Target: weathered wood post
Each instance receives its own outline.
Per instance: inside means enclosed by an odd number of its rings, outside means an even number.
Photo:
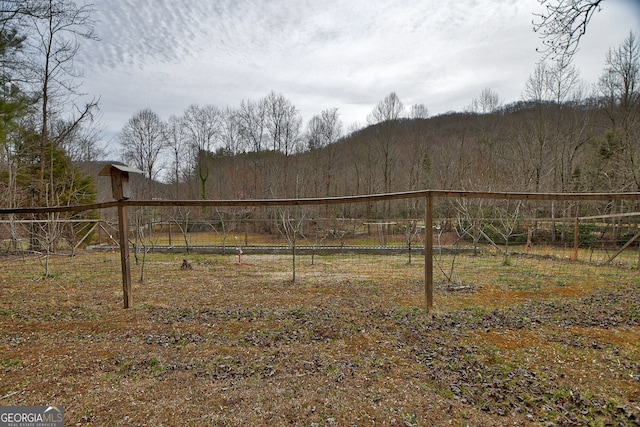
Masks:
[[[122,165],[111,164],[104,167],[99,176],[111,176],[112,192],[113,197],[119,202],[117,207],[118,211],[119,239],[123,290],[124,308],[130,308],[133,304],[132,299],[130,266],[128,236],[128,217],[126,211],[126,207],[123,202],[131,197],[131,193],[129,185],[129,173],[144,173],[140,170]]]
[[[425,303],[427,313],[431,310],[433,302],[433,229],[432,194],[429,192],[425,198],[425,237],[424,241],[425,259]]]
[[[578,257],[579,243],[580,221],[580,218],[576,216],[575,220],[574,229],[574,239],[573,252],[571,257],[571,261],[577,261]]]

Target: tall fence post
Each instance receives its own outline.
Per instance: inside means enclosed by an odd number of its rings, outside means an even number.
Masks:
[[[124,308],[127,309],[133,306],[132,297],[128,237],[128,218],[124,201],[130,198],[131,194],[129,183],[129,173],[143,173],[140,170],[122,165],[111,164],[104,167],[99,176],[110,176],[111,180],[113,197],[117,200],[119,240],[123,291]]]
[[[124,308],[127,309],[133,306],[131,283],[130,262],[129,255],[128,232],[128,218],[125,205],[122,202],[118,204],[118,218],[119,240],[121,263],[122,278],[123,292]]]
[[[580,218],[576,216],[575,220],[574,229],[574,243],[573,252],[571,258],[572,261],[576,261],[578,258],[579,239],[580,223]]]
[[[432,194],[429,192],[425,198],[425,241],[424,245],[425,249],[425,300],[426,310],[428,313],[431,309],[433,304],[433,217]]]

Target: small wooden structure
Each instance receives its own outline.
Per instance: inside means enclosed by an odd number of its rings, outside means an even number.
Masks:
[[[128,220],[125,203],[118,203],[119,242],[121,259],[124,306],[125,310],[133,305],[131,286],[131,278],[129,254],[128,233]],[[131,197],[131,192],[129,184],[129,173],[144,173],[138,169],[118,164],[108,164],[98,175],[111,177],[112,191],[113,198],[120,202],[123,202]]]
[[[129,173],[143,173],[141,170],[123,165],[115,164],[110,164],[105,166],[99,174],[99,176],[111,176],[112,192],[113,198],[116,200],[126,200],[131,198],[131,192],[129,184]]]

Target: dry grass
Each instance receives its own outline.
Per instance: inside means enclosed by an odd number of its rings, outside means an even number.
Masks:
[[[114,426],[119,425],[342,425],[637,425],[640,421],[640,276],[637,269],[595,266],[543,259],[515,259],[505,267],[501,257],[457,257],[454,265],[458,282],[453,286],[438,274],[434,311],[423,312],[423,272],[419,259],[407,266],[406,257],[340,256],[300,257],[296,284],[291,282],[291,266],[288,257],[248,256],[240,266],[235,256],[189,256],[194,270],[180,270],[182,256],[149,256],[145,284],[134,285],[134,308],[123,311],[117,252],[54,260],[53,277],[42,278],[39,263],[32,259],[3,259],[0,264],[0,405],[64,405],[68,425]],[[441,260],[444,271],[451,267],[452,257]],[[133,277],[139,276],[139,267],[133,266]]]

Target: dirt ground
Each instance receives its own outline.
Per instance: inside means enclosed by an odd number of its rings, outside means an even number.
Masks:
[[[238,264],[235,256],[189,256],[192,269],[181,270],[182,255],[149,256],[145,266],[145,283],[139,283],[140,266],[134,266],[134,307],[123,310],[118,254],[93,254],[55,261],[52,277],[42,277],[40,264],[32,258],[0,258],[0,405],[63,405],[68,426],[196,426],[217,425],[386,426],[640,425],[640,276],[638,270],[613,266],[594,268],[559,260],[515,261],[508,266],[490,256],[456,261],[460,273],[455,285],[437,277],[433,311],[424,311],[423,271],[418,261],[408,266],[404,258],[352,260],[345,256],[300,258],[296,283],[292,283],[288,257],[255,256]]]

